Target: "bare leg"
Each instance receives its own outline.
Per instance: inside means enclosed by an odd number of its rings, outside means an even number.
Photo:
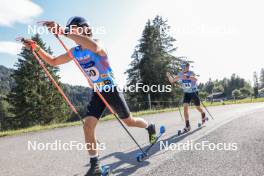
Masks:
[[[189,104],[185,103],[183,104],[184,110],[184,115],[185,121],[188,121],[189,119],[189,111],[188,113],[189,108]]]
[[[121,120],[127,125],[127,126],[132,127],[147,128],[148,126],[148,122],[145,120],[141,118],[134,118],[131,116],[129,117]]]
[[[206,118],[204,117],[206,117],[205,113],[201,107],[202,106],[196,106],[196,108],[201,114],[202,120],[202,124],[204,124],[206,120]]]
[[[152,145],[152,143],[155,143],[156,139],[156,134],[155,125],[153,124],[148,124],[148,122],[141,118],[134,118],[130,116],[131,117],[125,118],[127,119],[122,119],[125,124],[130,127],[133,127],[146,128],[148,132],[149,136],[149,141]]]
[[[95,129],[98,121],[96,117],[92,116],[87,116],[84,120],[84,128],[85,141],[88,153],[89,153],[90,157],[90,167],[87,173],[86,174],[87,176],[94,175],[102,175],[102,171],[100,163],[98,159],[98,149],[96,137],[95,133]]]
[[[186,127],[187,130],[188,128],[190,130],[189,126],[190,128],[189,117],[189,104],[188,103],[184,103],[183,105],[184,109],[184,116],[186,125],[185,123]]]
[[[196,106],[196,108],[200,113],[204,113],[203,108],[202,110],[201,106]]]
[[[85,142],[87,146],[88,152],[91,157],[94,156],[92,157],[98,156],[97,143],[95,133],[95,128],[97,124],[98,119],[92,116],[89,116],[84,119],[84,128]]]

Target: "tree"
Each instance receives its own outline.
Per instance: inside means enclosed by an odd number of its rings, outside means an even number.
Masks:
[[[240,89],[244,88],[249,90],[253,89],[252,88],[249,82],[246,81],[238,76],[234,74],[231,74],[233,75],[229,78],[225,78],[221,80],[218,80],[212,81],[210,78],[209,81],[202,85],[201,83],[200,88],[203,91],[205,91],[210,94],[213,92],[223,92],[223,96],[225,96],[228,98],[232,97],[232,91],[236,89]]]
[[[214,84],[211,78],[210,78],[208,82],[205,83],[204,88],[205,91],[210,94],[213,93]]]
[[[0,96],[0,131],[6,130],[10,129],[10,125],[11,119],[14,115],[10,112],[9,111],[10,106],[8,102],[6,100],[6,96],[4,95],[5,96]]]
[[[7,117],[7,109],[5,105],[3,100],[1,100],[0,103],[0,131],[4,130],[6,125],[5,126],[5,121]]]
[[[1,80],[0,89],[0,94],[5,95],[7,95],[10,91],[14,84],[14,81],[10,75],[14,72],[13,71],[12,69],[9,69],[1,65],[0,66],[0,82]]]
[[[241,95],[244,97],[249,97],[252,93],[251,89],[248,88],[248,87],[244,87],[240,89]]]
[[[17,67],[12,76],[15,80],[16,84],[12,89],[8,96],[8,100],[12,107],[11,111],[16,115],[12,119],[12,128],[19,128],[32,126],[38,124],[49,124],[49,123],[65,121],[69,115],[69,110],[62,97],[51,83],[38,63],[31,52],[23,48],[22,52],[18,55],[21,56],[15,66]],[[38,43],[38,45],[52,55],[50,48],[47,48],[39,36],[38,34],[31,38]],[[57,74],[58,68],[51,67],[46,64],[48,69],[58,83],[59,78]],[[59,82],[59,83],[61,87],[61,83]]]
[[[199,97],[202,99],[200,100],[205,100],[209,94],[207,92],[203,91],[201,92],[199,92]]]
[[[259,93],[258,91],[259,89],[259,84],[258,79],[259,81],[258,77],[257,72],[254,72],[253,77],[254,84],[253,91],[254,97],[257,98]]]
[[[175,39],[170,36],[168,32],[170,28],[167,23],[167,21],[163,20],[161,16],[156,16],[153,21],[148,20],[143,31],[141,39],[140,38],[139,43],[135,48],[132,58],[133,59],[128,70],[126,72],[127,76],[127,86],[136,85],[137,83],[141,83],[148,86],[157,85],[168,85],[169,83],[166,77],[166,72],[176,73],[179,71],[180,59],[171,55],[176,49],[173,45]],[[169,101],[167,100],[175,101],[176,97],[175,91],[170,92],[166,93],[162,92],[145,92],[141,91],[139,92],[128,92],[126,95],[130,103],[128,104],[133,104],[137,106],[137,110],[147,108],[148,94],[150,94],[152,101]],[[179,96],[179,94],[176,95]]]
[[[232,96],[234,99],[235,100],[241,96],[241,94],[240,90],[236,89],[232,91]]]
[[[214,92],[224,92],[224,87],[223,86],[219,84],[220,85],[214,86],[213,91]]]
[[[261,89],[264,88],[264,68],[262,68],[260,72],[259,82],[260,86],[259,88]]]

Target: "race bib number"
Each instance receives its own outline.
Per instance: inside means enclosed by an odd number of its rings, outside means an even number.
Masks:
[[[192,87],[191,81],[189,80],[184,80],[182,83],[182,88],[185,90],[193,88]]]
[[[90,77],[92,81],[97,81],[99,78],[99,72],[97,68],[95,67],[89,67],[91,68],[87,68],[86,71],[89,75],[89,77]]]
[[[183,87],[184,89],[188,89],[191,88],[191,83],[183,83]]]

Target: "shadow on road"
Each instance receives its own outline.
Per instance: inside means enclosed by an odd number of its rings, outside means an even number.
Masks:
[[[105,156],[100,159],[102,161],[108,158],[114,157],[117,161],[107,165],[110,167],[112,175],[122,176],[125,176],[130,175],[137,171],[139,168],[144,167],[149,165],[151,163],[147,160],[146,160],[142,162],[137,162],[136,157],[140,150],[134,150],[126,153],[122,152],[115,152],[111,154]],[[162,140],[164,143],[168,143],[168,145],[179,142],[188,136],[202,129],[204,127],[200,127],[188,133],[178,136],[177,134]],[[150,157],[160,151],[160,148],[159,141],[151,150],[149,153],[149,157]],[[145,146],[143,149],[145,150],[148,146]],[[88,165],[85,165],[85,167],[89,167],[89,163]],[[127,165],[125,166],[121,167],[123,166],[121,165]]]

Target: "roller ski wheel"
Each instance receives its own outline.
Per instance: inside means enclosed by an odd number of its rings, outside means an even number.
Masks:
[[[198,128],[201,128],[206,126],[205,122],[203,123],[198,123]],[[206,121],[208,121],[208,118],[206,118]]]
[[[138,153],[136,159],[137,157],[137,161],[140,162],[144,161],[146,157],[146,155],[142,153]]]
[[[165,126],[161,126],[160,129],[160,133],[161,135],[165,133],[166,129]]]
[[[178,130],[178,135],[179,137],[182,133],[182,130]]]
[[[102,171],[102,174],[100,175],[105,176],[110,176],[111,171],[110,173],[110,167],[106,165],[101,167]]]
[[[137,161],[140,162],[144,161],[148,156],[148,153],[151,149],[158,141],[163,134],[164,134],[166,130],[165,126],[160,126],[159,134],[155,137],[155,139],[154,143],[151,143],[149,147],[144,151],[144,153],[142,152],[138,153],[136,157]]]

